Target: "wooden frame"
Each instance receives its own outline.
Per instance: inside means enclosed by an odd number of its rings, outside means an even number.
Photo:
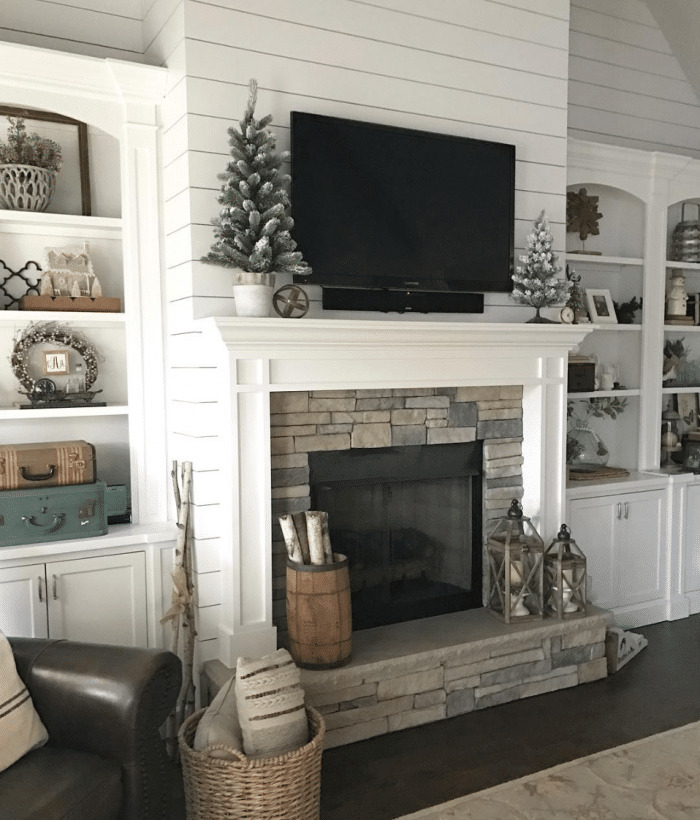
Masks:
[[[91,202],[89,169],[87,124],[66,116],[46,111],[9,106],[0,104],[0,115],[7,117],[19,117],[29,120],[34,120],[64,124],[73,125],[77,128],[82,215],[91,216]]]
[[[586,299],[590,317],[592,322],[598,324],[617,324],[617,318],[611,294],[608,289],[586,289]]]
[[[682,420],[687,427],[691,429],[697,429],[698,425],[698,393],[678,393],[676,396],[678,412]]]
[[[64,375],[68,375],[70,371],[69,350],[48,350],[43,352],[43,357],[42,372],[47,376]]]

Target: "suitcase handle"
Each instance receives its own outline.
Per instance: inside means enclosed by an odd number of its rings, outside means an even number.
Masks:
[[[35,520],[34,516],[22,516],[22,519],[28,528],[37,528],[44,532],[48,533],[56,531],[63,525],[65,518],[65,513],[53,513],[53,521],[45,524],[40,523]]]
[[[56,470],[56,465],[47,465],[49,468],[47,472],[40,474],[31,474],[28,468],[23,466],[20,467],[20,472],[23,479],[27,481],[44,481],[54,477]]]

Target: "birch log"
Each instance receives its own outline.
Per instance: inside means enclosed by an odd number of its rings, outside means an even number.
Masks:
[[[299,540],[291,513],[279,516],[279,520],[290,560],[299,564],[303,564],[304,560]]]
[[[292,517],[300,545],[303,558],[303,563],[307,565],[311,563],[310,559],[309,544],[307,533],[307,527],[306,518],[304,512],[297,513],[293,513]]]
[[[334,563],[329,531],[328,516],[328,512],[321,512],[322,538],[324,557],[324,561],[326,564],[330,564]]]
[[[311,565],[322,565],[326,563],[323,547],[323,540],[321,514],[319,511],[307,511],[305,515],[307,523],[307,530],[309,545]]]

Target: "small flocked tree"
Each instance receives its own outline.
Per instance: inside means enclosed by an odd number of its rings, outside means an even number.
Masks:
[[[272,119],[271,114],[256,121],[254,115],[257,98],[257,82],[252,78],[249,83],[249,95],[247,107],[238,128],[232,126],[228,129],[231,158],[225,172],[218,175],[222,181],[221,190],[217,200],[221,207],[218,216],[213,220],[215,239],[210,251],[201,261],[257,273],[289,272],[308,275],[312,272],[298,251],[290,233],[294,223],[288,212],[290,201],[287,189],[289,176],[280,172],[282,162],[288,158],[288,152],[276,152],[276,136],[267,128]]]
[[[562,268],[557,264],[558,256],[552,249],[552,234],[544,209],[535,221],[533,231],[527,237],[527,254],[518,257],[523,264],[518,266],[512,277],[514,285],[511,297],[519,304],[529,305],[536,308],[536,315],[529,322],[546,322],[550,321],[540,316],[540,308],[562,303],[566,300],[571,283],[557,277]]]

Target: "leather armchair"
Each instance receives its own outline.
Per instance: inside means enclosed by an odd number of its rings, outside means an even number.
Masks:
[[[65,820],[169,820],[182,816],[182,802],[174,766],[168,759],[158,731],[176,701],[182,677],[180,660],[172,652],[44,639],[10,638],[19,674],[31,694],[35,706],[49,733],[48,745],[32,751],[0,774],[0,820],[58,819]]]

